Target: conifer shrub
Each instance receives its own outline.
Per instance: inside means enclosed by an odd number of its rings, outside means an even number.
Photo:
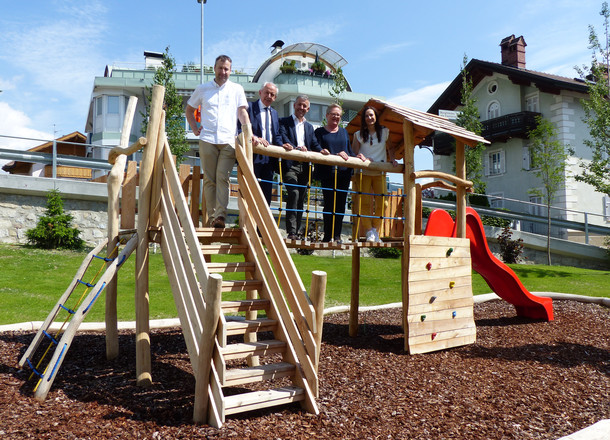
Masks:
[[[508,226],[505,226],[502,233],[498,237],[498,242],[500,249],[500,254],[504,262],[508,264],[517,263],[519,262],[524,247],[522,238],[516,240],[512,239],[512,232]]]
[[[84,241],[79,237],[80,231],[76,228],[71,227],[73,216],[64,212],[63,202],[59,190],[53,189],[47,195],[47,204],[45,214],[38,221],[37,226],[27,231],[26,234],[29,243],[35,247],[45,249],[62,249],[79,250],[84,247]]]

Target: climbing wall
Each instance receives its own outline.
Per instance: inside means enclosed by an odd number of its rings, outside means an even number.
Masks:
[[[454,238],[427,236],[410,236],[408,250],[408,287],[407,328],[404,333],[408,339],[409,354],[424,353],[474,343],[476,339],[476,330],[473,313],[473,300],[471,274],[470,240]]]

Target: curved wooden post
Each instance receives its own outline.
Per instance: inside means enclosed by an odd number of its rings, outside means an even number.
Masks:
[[[456,238],[466,238],[466,187],[463,185],[457,185],[456,198]],[[466,178],[465,145],[463,141],[456,139],[456,177],[465,181]]]
[[[119,195],[124,178],[127,155],[121,154],[116,159],[113,167],[108,176],[107,186],[108,194],[108,235],[107,258],[116,258],[118,254],[119,234]],[[106,355],[107,359],[113,359],[117,357],[119,352],[118,337],[117,314],[117,278],[116,274],[110,281],[106,288],[105,311],[106,345]],[[128,146],[134,116],[137,103],[137,97],[131,96],[129,100],[123,124],[119,145],[120,149]],[[112,262],[107,262],[108,268]]]
[[[206,296],[206,308],[203,323],[204,327],[199,342],[199,355],[197,365],[193,419],[195,423],[203,423],[207,422],[207,418],[209,397],[209,381],[211,369],[213,351],[215,344],[215,336],[220,315],[222,292],[222,277],[218,274],[210,274],[207,285],[208,289]]]
[[[138,204],[138,219],[137,223],[138,243],[136,257],[136,290],[135,294],[136,334],[136,367],[137,385],[142,386],[148,386],[152,384],[150,351],[149,318],[149,285],[148,281],[149,249],[149,235],[148,235],[152,178],[157,143],[165,89],[159,85],[154,85],[152,94],[149,123],[147,133],[147,146],[144,148],[140,168],[139,184],[140,188]]]
[[[310,292],[310,296],[316,315],[316,331],[314,335],[316,344],[316,352],[314,364],[317,373],[318,371],[322,337],[323,323],[324,308],[327,277],[327,273],[322,271],[313,271]]]
[[[415,180],[412,176],[414,169],[414,128],[411,122],[404,120],[403,123],[404,148],[404,186],[406,199],[404,205],[405,224],[404,225],[404,242],[403,247],[401,276],[402,292],[403,314],[404,350],[408,352],[408,320],[409,288],[408,284],[409,278],[409,264],[410,238],[415,232],[416,200],[416,191]]]

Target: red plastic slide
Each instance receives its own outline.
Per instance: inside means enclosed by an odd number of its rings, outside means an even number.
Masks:
[[[549,321],[553,320],[553,312],[552,299],[547,297],[539,297],[530,293],[522,284],[513,270],[494,256],[489,249],[481,220],[475,210],[468,206],[466,214],[466,233],[471,243],[471,256],[473,269],[482,276],[493,291],[501,298],[514,305],[518,316]],[[424,235],[455,237],[455,223],[449,214],[441,209],[436,209],[430,214]]]

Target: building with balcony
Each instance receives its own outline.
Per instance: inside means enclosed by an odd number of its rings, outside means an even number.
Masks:
[[[476,100],[483,129],[482,135],[492,143],[485,150],[483,159],[488,198],[492,207],[520,210],[505,199],[511,199],[530,202],[527,209],[530,214],[546,216],[546,210],[541,206],[542,200],[528,191],[533,188],[542,188],[542,182],[535,175],[535,165],[531,163],[528,134],[535,125],[535,117],[539,115],[555,124],[559,142],[575,151],[567,160],[564,187],[556,194],[554,204],[559,209],[551,214],[568,220],[583,221],[581,211],[598,214],[588,221],[607,226],[610,222],[610,201],[607,196],[598,193],[590,186],[575,180],[574,176],[581,173],[579,165],[580,158],[591,160],[591,151],[582,143],[589,135],[588,126],[583,122],[584,112],[580,101],[589,97],[586,83],[579,78],[568,78],[526,69],[524,38],[512,35],[501,41],[501,63],[497,63],[473,59],[464,67],[473,83],[473,96]],[[462,77],[460,73],[451,83],[427,111],[438,115],[443,110],[460,111]],[[452,173],[454,147],[449,140],[440,135],[433,138],[434,169]],[[524,224],[521,229],[538,232],[544,225]]]
[[[346,65],[347,61],[335,51],[323,45],[314,43],[298,43],[283,47],[284,43],[278,40],[271,47],[271,54],[252,75],[239,70],[235,60],[230,80],[243,86],[248,99],[253,101],[259,98],[258,91],[266,81],[274,82],[278,87],[278,95],[274,105],[280,117],[287,116],[293,113],[293,105],[298,95],[309,95],[311,107],[306,119],[315,126],[321,125],[328,105],[334,101],[329,92],[334,83],[334,76],[338,69]],[[131,134],[132,142],[142,135],[142,114],[145,110],[146,87],[152,87],[155,68],[161,65],[163,54],[146,51],[144,55],[144,63],[136,68],[131,67],[107,66],[103,77],[95,77],[85,130],[93,147],[91,157],[99,159],[107,158],[109,148],[118,145],[122,124],[130,95],[138,97],[136,115]],[[179,94],[183,96],[184,106],[197,85],[201,83],[201,68],[192,63],[179,67],[173,78]],[[348,82],[347,90],[340,96],[345,111],[344,120],[348,123],[370,98],[381,96],[353,92]],[[197,138],[192,134],[185,117],[185,126],[191,149],[189,161],[194,164],[198,162]],[[211,81],[215,77],[211,67],[204,65],[203,82]]]

